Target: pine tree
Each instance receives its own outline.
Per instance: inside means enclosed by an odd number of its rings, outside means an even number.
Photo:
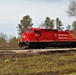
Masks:
[[[61,30],[63,30],[63,26],[62,28],[63,25],[61,21],[61,20],[58,19],[60,18],[56,18],[56,29]]]
[[[47,16],[43,24],[41,24],[41,28],[42,27],[46,29],[53,29],[54,27],[54,20],[52,20],[48,17]]]
[[[66,30],[69,30],[70,32],[71,28],[72,30],[71,25],[67,25],[69,26],[66,26]]]
[[[31,28],[33,24],[32,23],[31,24],[32,20],[29,15],[25,15],[27,16],[24,16],[22,20],[20,21],[20,25],[19,23],[17,29],[18,27],[18,34],[20,35],[25,31],[26,31],[27,28]]]
[[[76,21],[74,21],[72,25],[73,31],[75,31],[76,33]]]

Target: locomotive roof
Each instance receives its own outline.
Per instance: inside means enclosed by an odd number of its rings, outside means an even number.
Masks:
[[[29,30],[58,30],[56,29],[50,29],[38,28],[26,28]]]
[[[60,30],[54,29],[50,29],[38,28],[27,28],[27,30],[31,30],[35,31],[33,30],[42,31],[49,31],[47,30],[56,31],[54,32],[60,31],[65,32],[63,31],[68,32],[70,31],[64,30]]]

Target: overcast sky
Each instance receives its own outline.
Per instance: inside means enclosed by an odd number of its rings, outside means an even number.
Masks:
[[[51,18],[52,19],[56,19],[57,17],[60,18],[60,19],[62,22],[65,28],[67,26],[65,25],[71,24],[74,19],[74,18],[68,16],[68,14],[66,13],[68,6],[70,2],[70,0],[0,0],[0,32],[2,32],[6,34],[11,35],[18,36],[17,33],[18,35],[17,27],[20,22],[20,21],[22,18],[23,17],[27,15],[31,15],[30,16],[32,19],[34,26],[34,27],[38,27],[38,25],[39,25],[44,21],[47,16]]]

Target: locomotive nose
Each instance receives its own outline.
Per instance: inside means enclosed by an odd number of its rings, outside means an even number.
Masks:
[[[24,38],[26,38],[26,35],[24,34],[21,36]]]

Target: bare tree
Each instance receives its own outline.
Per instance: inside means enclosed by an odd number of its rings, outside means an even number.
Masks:
[[[7,47],[7,35],[3,33],[0,33],[0,49],[6,49]]]
[[[12,49],[16,48],[14,49],[18,48],[18,38],[14,37],[11,37],[9,43],[9,48],[14,48]]]
[[[7,42],[8,40],[8,36],[4,33],[1,32],[0,34],[0,38],[2,38],[6,40]]]
[[[69,16],[76,17],[76,0],[71,0],[71,3],[70,1],[69,7],[67,13],[68,11]],[[73,21],[72,25],[72,29],[74,36],[75,40],[76,38],[76,20],[74,21]]]
[[[69,5],[68,11],[67,11],[69,15],[70,16],[71,16],[75,17],[76,15],[76,0],[71,0],[70,4]]]

